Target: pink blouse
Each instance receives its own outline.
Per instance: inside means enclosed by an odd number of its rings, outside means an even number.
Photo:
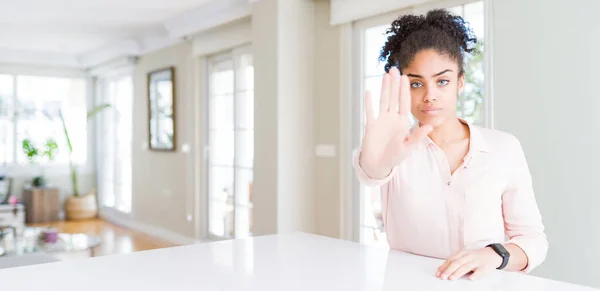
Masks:
[[[366,185],[381,185],[382,211],[384,226],[390,248],[426,256],[446,259],[461,250],[472,250],[482,248],[491,243],[514,243],[524,251],[528,258],[528,265],[524,272],[528,273],[544,261],[548,249],[548,245],[541,217],[534,194],[530,173],[520,142],[512,135],[496,130],[479,127],[460,120],[470,127],[470,148],[461,166],[451,175],[444,152],[427,137],[402,163],[396,166],[388,176],[382,179],[373,179],[367,176],[358,164],[360,151],[354,154],[354,166],[359,180]]]

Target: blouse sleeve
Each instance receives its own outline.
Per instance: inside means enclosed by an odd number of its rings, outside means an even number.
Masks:
[[[539,209],[537,204],[532,185],[532,180],[526,159],[520,143],[515,137],[510,146],[512,159],[511,167],[512,169],[510,185],[502,197],[502,207],[504,218],[505,231],[510,240],[506,243],[512,243],[520,247],[524,252],[528,259],[528,265],[521,272],[528,273],[542,263],[545,259],[548,248],[548,244],[547,237],[544,232],[544,227]]]
[[[358,179],[362,184],[372,186],[380,186],[385,184],[389,182],[394,176],[397,170],[397,167],[394,167],[386,177],[379,179],[375,179],[368,176],[364,171],[359,162],[360,158],[361,150],[356,150],[354,153],[353,162],[353,166],[355,170]]]

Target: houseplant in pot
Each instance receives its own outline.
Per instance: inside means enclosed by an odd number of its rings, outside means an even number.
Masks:
[[[28,161],[31,166],[38,164],[38,158],[41,156],[40,151],[35,144],[31,140],[26,138],[22,140],[21,146],[24,154]],[[42,187],[46,185],[44,177],[43,172],[39,176],[35,176],[32,181],[32,187]]]
[[[62,124],[68,148],[69,158],[70,174],[71,178],[73,195],[68,198],[65,203],[65,210],[67,219],[72,220],[87,219],[92,218],[97,216],[98,210],[96,195],[95,190],[88,191],[84,193],[80,192],[78,181],[79,177],[77,167],[73,159],[73,145],[72,145],[62,111],[59,114]],[[100,112],[110,107],[109,103],[95,107],[87,113],[87,120],[91,119]]]

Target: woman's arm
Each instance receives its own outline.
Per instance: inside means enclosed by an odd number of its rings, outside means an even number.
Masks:
[[[542,263],[545,259],[548,248],[548,242],[545,234],[541,216],[534,193],[532,185],[532,180],[525,156],[520,143],[515,137],[510,145],[512,160],[512,178],[509,187],[502,197],[502,207],[504,218],[505,231],[510,240],[504,244],[511,255],[509,266],[511,270],[522,271],[527,273]]]
[[[513,243],[508,243],[503,245],[509,253],[510,257],[508,265],[503,269],[509,271],[521,271],[525,269],[528,265],[528,258],[525,252],[517,245]]]
[[[362,183],[360,184],[375,186],[380,186],[385,184],[389,182],[393,177],[396,171],[397,166],[389,170],[387,175],[382,178],[378,178],[369,176],[361,164],[360,161],[361,150],[357,150],[354,154],[353,161],[353,166],[358,179]]]
[[[548,248],[548,243],[545,235],[540,213],[537,205],[532,185],[532,180],[522,148],[518,140],[514,138],[507,147],[509,151],[507,157],[510,162],[509,166],[512,171],[509,186],[502,196],[502,208],[505,231],[510,240],[503,244],[510,254],[509,262],[504,270],[528,273],[544,261]],[[438,269],[436,276],[445,279],[457,279],[472,271],[470,279],[478,279],[491,270],[500,266],[502,262],[501,258],[492,248],[486,247],[472,251],[462,251],[447,259]]]
[[[470,273],[469,279],[474,280],[482,277],[492,270],[500,267],[503,261],[501,257],[490,247],[485,247],[481,249],[470,251],[461,251],[446,260],[437,270],[436,276],[444,280],[448,279],[453,280],[461,278]],[[511,243],[504,246],[510,254],[509,264],[503,269],[510,271],[517,271],[521,270],[527,266],[527,254],[516,245]]]

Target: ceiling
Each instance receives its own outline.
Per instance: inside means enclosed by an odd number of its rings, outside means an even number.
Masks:
[[[125,41],[139,41],[146,36],[168,35],[165,23],[196,9],[203,7],[212,2],[226,2],[231,0],[17,0],[0,0],[0,51],[6,55],[17,55],[22,57],[26,55],[36,56],[32,59],[40,59],[40,55],[53,56],[66,59],[80,59],[101,49],[117,44],[121,44]]]

